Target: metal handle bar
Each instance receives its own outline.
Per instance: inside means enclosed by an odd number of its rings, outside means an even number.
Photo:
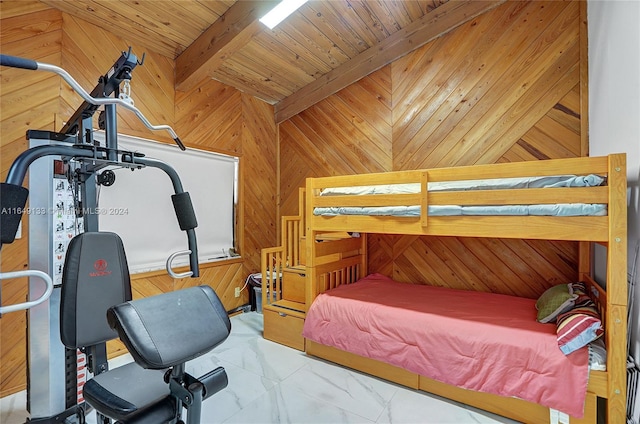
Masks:
[[[179,251],[171,254],[167,260],[166,265],[166,269],[169,275],[174,278],[180,279],[189,277],[193,275],[193,272],[189,271],[190,272],[178,273],[174,272],[172,268],[172,263],[174,259],[178,256],[185,256],[191,254],[191,250],[186,250],[184,251]]]
[[[53,282],[50,276],[42,271],[34,270],[26,270],[20,271],[0,273],[0,280],[24,277],[36,277],[41,279],[45,282],[46,286],[44,294],[35,300],[16,304],[2,307],[0,307],[0,314],[18,311],[28,309],[37,305],[47,300],[50,296],[53,290]]]
[[[104,98],[95,98],[85,91],[79,83],[65,70],[57,66],[28,59],[8,55],[0,54],[0,66],[5,66],[33,70],[39,70],[51,72],[60,75],[68,84],[75,91],[88,103],[98,106],[112,104],[122,106],[134,112],[147,128],[155,131],[164,130],[168,131],[181,150],[185,150],[185,146],[174,131],[169,125],[152,125],[142,113],[139,109],[126,101],[121,99],[108,97]]]

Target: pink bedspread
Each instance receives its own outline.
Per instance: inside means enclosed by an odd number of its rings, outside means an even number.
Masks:
[[[588,351],[586,347],[566,356],[558,348],[554,325],[536,323],[535,300],[504,295],[400,283],[379,274],[373,274],[356,283],[342,286],[320,295],[311,306],[305,320],[303,336],[318,343],[395,365],[427,377],[463,388],[523,399],[562,411],[578,418],[582,418],[588,377]]]

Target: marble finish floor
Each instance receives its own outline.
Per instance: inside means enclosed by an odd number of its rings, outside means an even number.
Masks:
[[[436,424],[447,423],[514,423],[514,421],[434,396],[391,383],[308,356],[302,352],[262,339],[263,320],[261,314],[251,312],[232,317],[232,332],[227,340],[212,352],[189,363],[187,369],[193,375],[198,376],[218,366],[225,366],[229,379],[229,386],[203,403],[202,423],[430,423]],[[26,418],[26,396],[24,392],[0,399],[0,424],[23,424]],[[131,359],[126,355],[117,358],[112,367]],[[95,424],[95,416],[89,416],[87,422]]]

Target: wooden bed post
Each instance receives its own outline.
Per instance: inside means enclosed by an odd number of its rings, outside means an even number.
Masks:
[[[606,323],[607,367],[609,379],[608,384],[608,392],[607,419],[609,423],[626,423],[626,384],[627,332],[627,212],[626,155],[622,154],[609,155],[609,203],[608,207],[609,229],[607,256],[607,301],[608,319]]]
[[[300,215],[304,216],[305,234],[306,235],[304,248],[305,250],[306,265],[305,296],[305,314],[308,310],[310,305],[317,295],[317,281],[315,264],[315,244],[316,232],[310,228],[310,223],[312,222],[313,208],[306,206]],[[310,183],[308,178],[306,184],[306,188],[304,193],[305,197],[305,206],[312,205],[311,197],[314,195],[314,190]],[[300,195],[304,194],[301,190]]]
[[[581,0],[580,3],[580,97],[580,117],[581,131],[580,129],[581,141],[580,147],[581,149],[580,156],[584,157],[589,156],[588,125],[588,47],[587,8],[587,0]],[[592,261],[593,257],[593,243],[587,242],[579,242],[578,275],[579,281],[583,280],[586,275],[593,277]]]
[[[593,278],[592,260],[593,258],[593,242],[578,242],[578,281],[582,281],[589,277]]]

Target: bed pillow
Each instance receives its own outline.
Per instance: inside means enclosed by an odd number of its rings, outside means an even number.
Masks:
[[[592,370],[602,371],[606,371],[607,357],[607,351],[604,342],[601,338],[589,344],[589,368]]]
[[[557,318],[557,339],[559,347],[564,354],[567,355],[578,349],[601,337],[604,332],[600,316],[596,306],[590,298],[585,294],[587,290],[582,290],[583,287],[575,287],[578,294],[574,307],[569,311],[559,314]]]
[[[587,294],[587,290],[586,286],[584,282],[577,282],[573,283],[570,283],[569,285],[572,291],[576,294],[581,297],[584,296],[588,296]],[[588,297],[584,300],[591,300]]]
[[[574,293],[571,284],[562,284],[551,287],[544,292],[537,301],[535,306],[538,311],[537,316],[537,321],[543,323],[555,322],[558,315],[573,308],[578,295]]]

